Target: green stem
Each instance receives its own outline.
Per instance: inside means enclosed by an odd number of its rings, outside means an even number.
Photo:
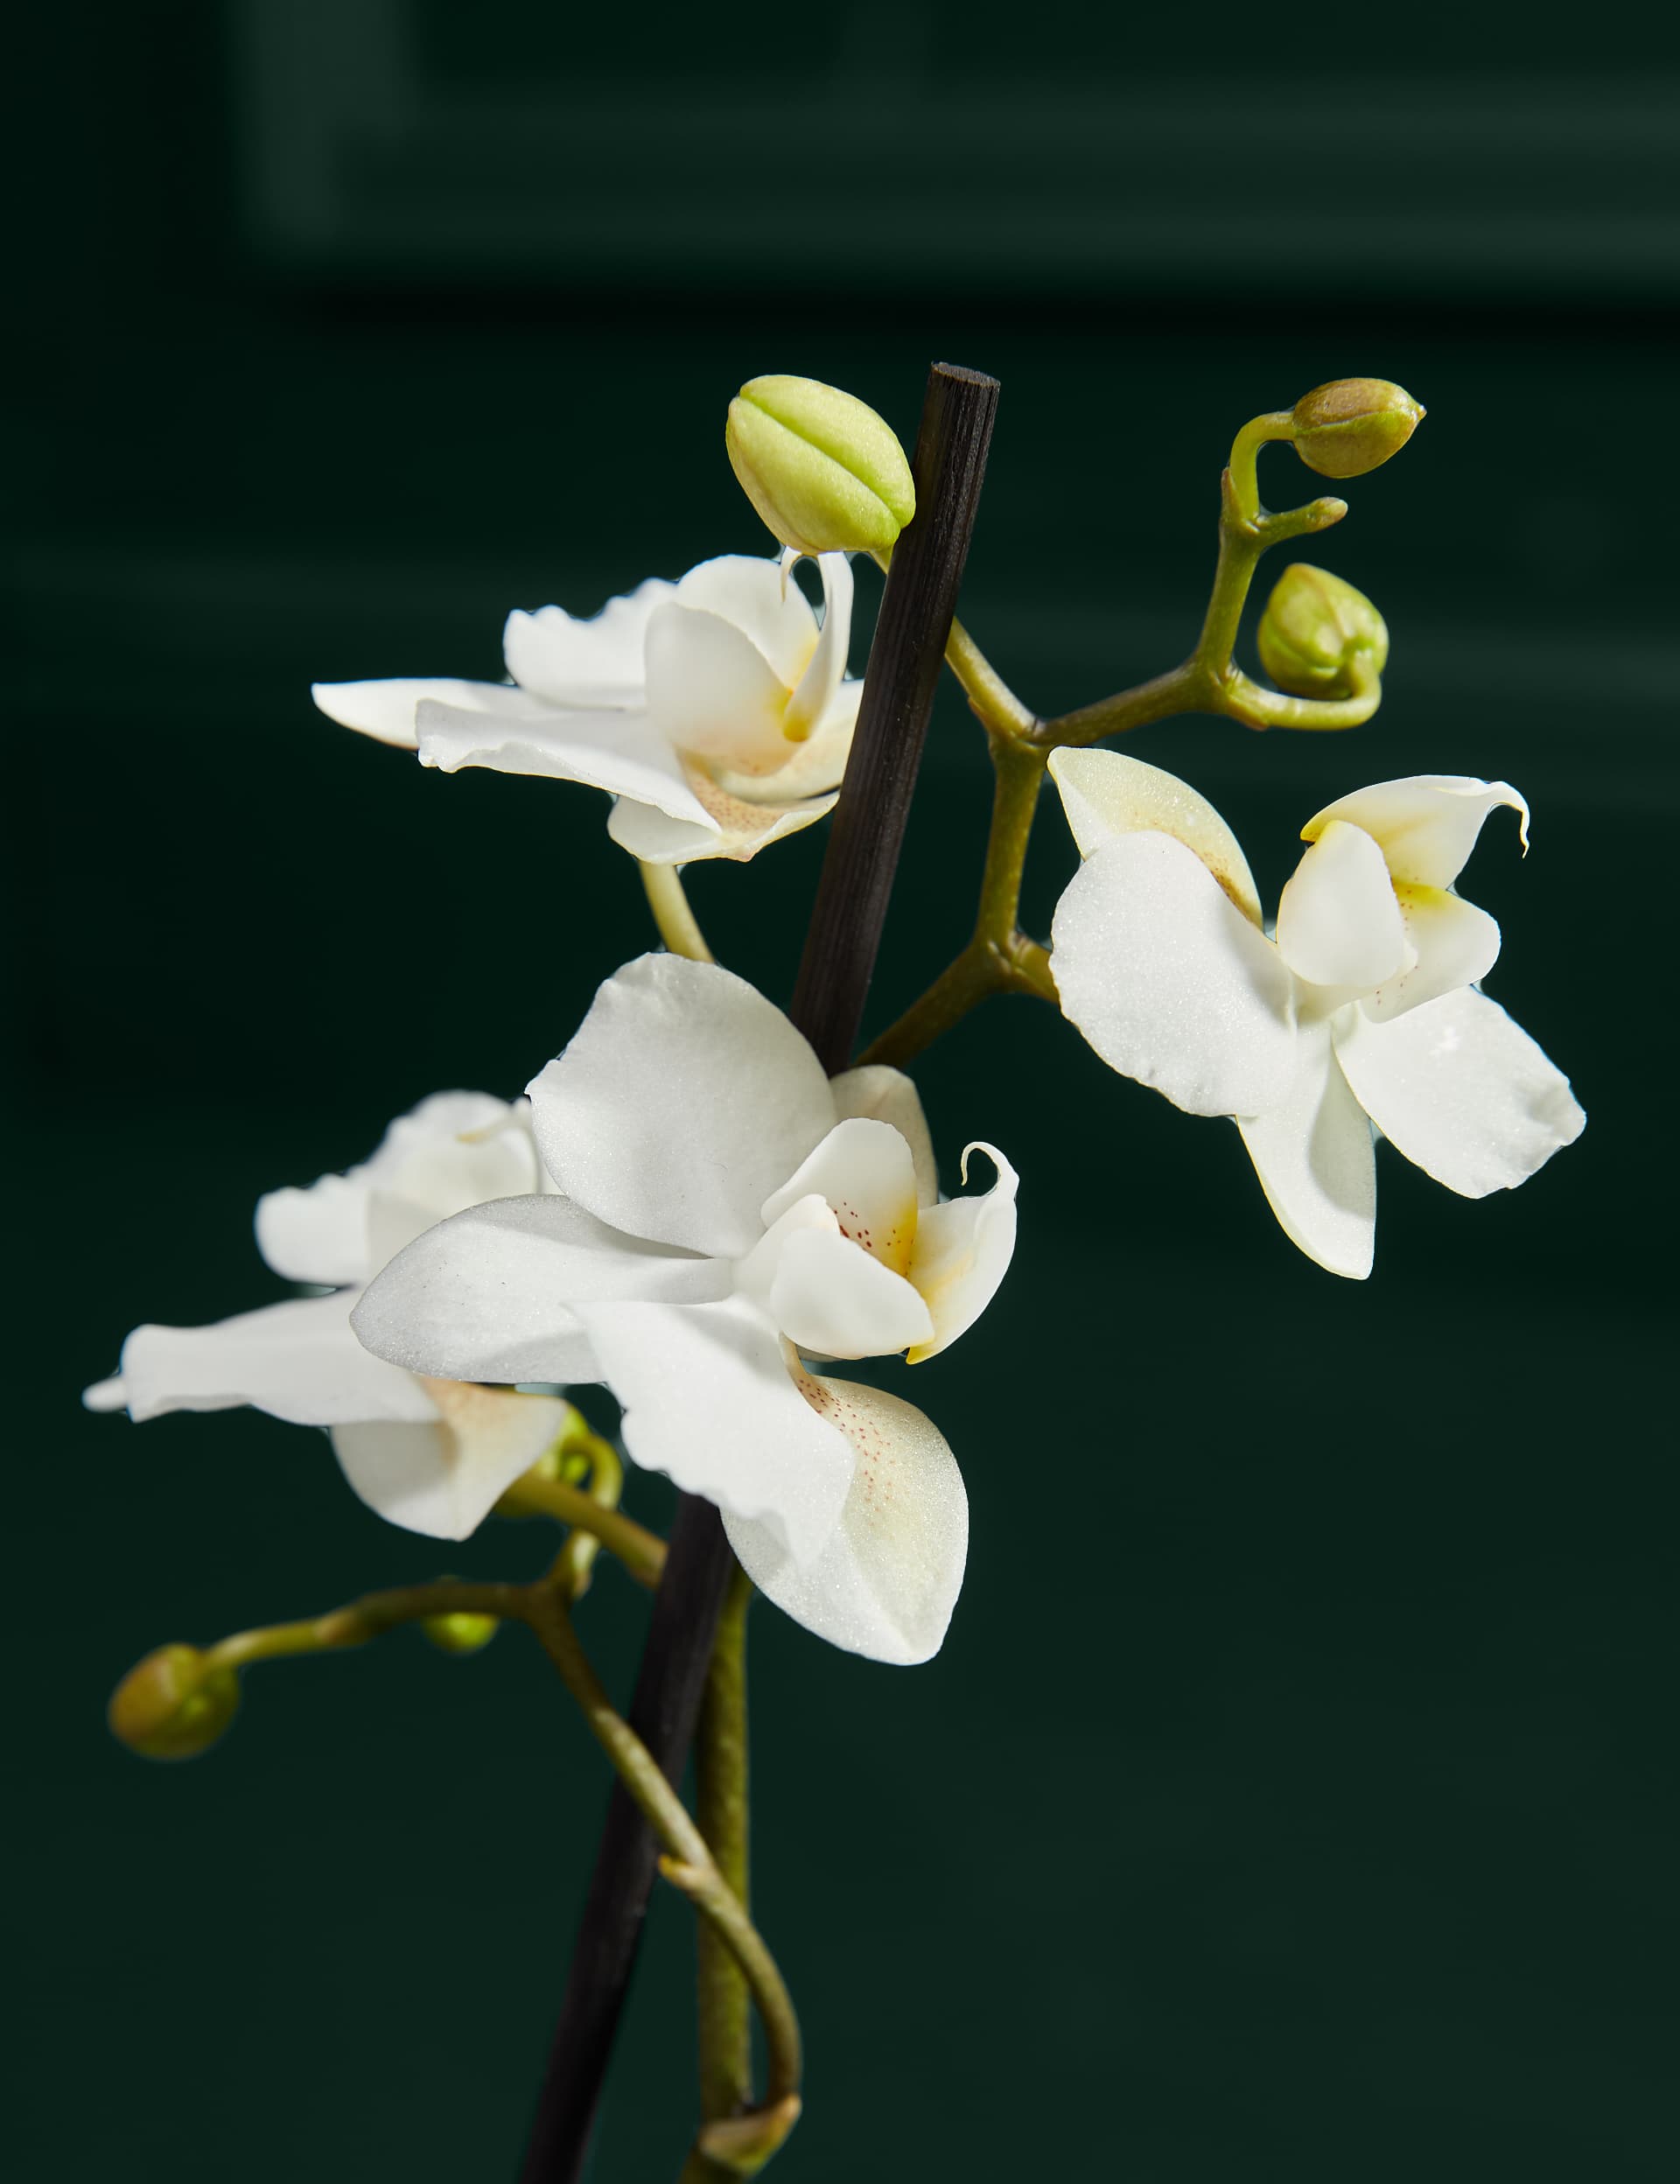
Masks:
[[[510,1620],[523,1616],[527,1588],[504,1584],[474,1584],[444,1579],[436,1583],[373,1592],[318,1617],[233,1634],[207,1650],[206,1660],[216,1667],[242,1668],[259,1661],[352,1648],[365,1644],[398,1627],[436,1615],[463,1614]]]
[[[632,1576],[650,1588],[657,1584],[665,1563],[665,1542],[594,1494],[568,1482],[527,1473],[510,1488],[495,1507],[502,1515],[543,1515],[589,1534],[619,1558]]]
[[[646,895],[662,940],[671,953],[698,962],[711,962],[715,960],[690,906],[677,865],[638,861]]]
[[[746,1656],[746,1619],[754,1588],[738,1564],[733,1572],[714,1645],[696,1741],[696,1820],[724,1880],[745,1910],[750,1905],[748,1746]],[[703,1920],[696,1933],[701,2113],[706,2123],[738,2115],[752,2106],[751,1996],[740,1965],[716,1925]],[[717,2165],[696,2148],[695,2177],[719,2174]]]
[[[766,2088],[764,2104],[754,2112],[704,2125],[696,2146],[703,2156],[737,2174],[750,2174],[781,2143],[797,2116],[802,2059],[797,2020],[782,1976],[738,1896],[724,1876],[702,1831],[642,1741],[612,1707],[576,1638],[564,1600],[553,1587],[529,1588],[522,1614],[565,1683],[631,1797],[666,1852],[660,1866],[666,1878],[693,1900],[735,1958],[758,2009],[766,2038]]]

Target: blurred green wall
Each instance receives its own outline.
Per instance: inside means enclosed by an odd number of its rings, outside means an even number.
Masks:
[[[272,1296],[248,1233],[256,1194],[362,1157],[390,1115],[442,1085],[514,1091],[569,1037],[598,981],[648,940],[639,891],[592,794],[488,774],[432,775],[314,714],[311,678],[498,671],[500,618],[554,598],[581,612],[643,576],[765,542],[721,456],[724,402],[754,372],[807,371],[864,395],[910,438],[932,356],[991,369],[1004,389],[963,612],[1023,692],[1052,710],[1160,668],[1187,648],[1210,570],[1218,466],[1236,425],[1335,374],[1390,375],[1429,405],[1427,425],[1318,551],[1382,606],[1395,653],[1379,719],[1334,740],[1178,722],[1135,740],[1222,806],[1274,900],[1303,817],[1363,780],[1429,769],[1510,777],[1536,805],[1532,857],[1495,821],[1466,884],[1507,927],[1492,991],[1576,1078],[1588,1133],[1520,1194],[1472,1206],[1385,1155],[1376,1276],[1355,1288],[1308,1265],[1274,1228],[1236,1138],[1113,1077],[1046,1012],[993,1004],[919,1072],[942,1150],[993,1137],[1023,1169],[1021,1251],[986,1331],[916,1378],[970,1481],[973,1559],[945,1653],[913,1674],[851,1661],[760,1608],[754,1642],[759,1912],[801,2001],[811,2053],[808,2118],[775,2174],[801,2180],[1093,2177],[1154,2184],[1667,2180],[1677,2173],[1670,1207],[1674,352],[1680,276],[1680,54],[1602,9],[1552,42],[1533,10],[1152,15],[875,5],[688,14],[428,0],[176,1],[39,19],[25,37],[9,404],[13,1157],[27,1240],[13,1583],[11,1886],[23,2085],[7,2130],[22,2177],[431,2183],[512,2174],[606,1787],[594,1749],[516,1633],[466,1662],[396,1640],[352,1658],[256,1671],[237,1732],[202,1764],[146,1768],[107,1740],[103,1697],[136,1655],[427,1574],[533,1572],[542,1535],[497,1524],[458,1550],[385,1528],[351,1499],[322,1440],[249,1413],[126,1426],[76,1407],[137,1320],[206,1320]],[[943,693],[872,1014],[884,1024],[963,936],[989,783],[978,732]],[[662,1901],[615,2073],[599,2179],[672,2175],[691,2118],[688,1911]],[[695,904],[725,961],[786,996],[822,842],[694,875]],[[588,1602],[587,1636],[626,1689],[640,1605],[610,1572]],[[1073,859],[1050,809],[1028,882],[1040,932]],[[1262,468],[1274,505],[1310,483],[1281,451]],[[662,1522],[664,1482],[637,1479],[634,1506]]]

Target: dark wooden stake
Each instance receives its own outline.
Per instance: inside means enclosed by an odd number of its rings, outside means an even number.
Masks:
[[[857,1040],[975,518],[1000,387],[992,377],[939,363],[931,368],[914,462],[918,513],[898,541],[887,578],[851,748],[789,1014],[831,1074],[846,1067]],[[522,2184],[576,2184],[581,2172],[656,1872],[657,1844],[621,1786],[614,1784],[522,2174]],[[682,1495],[654,1606],[628,1718],[673,1783],[685,1767],[732,1564],[717,1508],[697,1497]]]

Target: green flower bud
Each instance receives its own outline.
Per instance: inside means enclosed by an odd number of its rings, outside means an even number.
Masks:
[[[495,1636],[500,1626],[497,1619],[487,1615],[455,1612],[424,1618],[420,1625],[423,1634],[438,1649],[451,1655],[466,1656],[482,1650]]]
[[[725,445],[737,478],[761,518],[783,545],[808,555],[830,550],[872,552],[889,550],[914,513],[914,490],[909,465],[896,436],[879,416],[855,397],[820,382],[794,376],[768,375],[749,381],[729,407]]]
[[[1403,388],[1389,382],[1363,378],[1336,381],[1311,390],[1298,402],[1292,415],[1294,445],[1302,460],[1318,473],[1339,480],[1365,474],[1386,461],[1404,446],[1426,412]]]
[[[163,1646],[142,1660],[122,1679],[109,1703],[107,1719],[113,1732],[131,1751],[154,1760],[178,1760],[194,1757],[217,1741],[228,1727],[240,1704],[240,1688],[236,1672],[230,1667],[213,1666],[201,1650],[183,1642]]]
[[[1355,656],[1362,654],[1379,676],[1387,663],[1390,639],[1382,618],[1369,600],[1339,577],[1303,563],[1287,567],[1272,592],[1257,630],[1257,650],[1265,672],[1280,689],[1300,696],[1345,697],[1355,694],[1349,668]]]

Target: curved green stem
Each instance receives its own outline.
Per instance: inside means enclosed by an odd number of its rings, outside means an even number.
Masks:
[[[712,962],[716,960],[706,942],[689,903],[677,865],[652,864],[637,860],[644,887],[661,938],[670,952],[697,962]]]
[[[506,1584],[478,1584],[443,1579],[436,1583],[373,1592],[318,1617],[233,1634],[206,1650],[206,1659],[213,1666],[242,1669],[256,1662],[359,1647],[401,1626],[435,1616],[461,1614],[514,1620],[522,1616],[527,1588]]]
[[[718,1628],[696,1742],[696,1818],[724,1880],[744,1909],[750,1904],[748,1751],[746,1652],[747,1612],[753,1595],[752,1583],[737,1564]],[[715,1927],[703,1923],[697,1936],[697,1978],[701,2110],[705,2121],[737,2115],[752,2101],[751,2006],[749,1992],[738,1964]]]
[[[500,1514],[546,1516],[590,1535],[617,1557],[637,1581],[650,1587],[658,1583],[667,1553],[664,1542],[593,1493],[570,1483],[530,1472],[521,1477],[495,1506]]]
[[[523,1614],[568,1687],[631,1797],[663,1846],[661,1872],[691,1899],[734,1956],[758,2010],[766,2041],[766,2101],[755,2112],[704,2124],[696,2145],[702,2156],[736,2174],[751,2174],[780,2146],[797,2117],[802,2060],[797,2017],[779,1969],[738,1897],[726,1881],[699,1827],[639,1737],[611,1705],[571,1628],[564,1602],[554,1587],[530,1588]]]

